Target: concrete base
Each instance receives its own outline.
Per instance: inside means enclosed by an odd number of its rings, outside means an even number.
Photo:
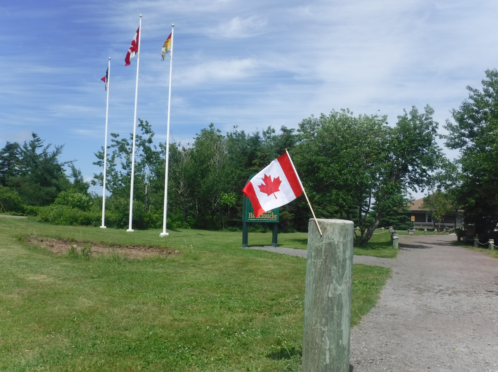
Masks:
[[[125,231],[130,232],[134,232],[134,230],[132,229],[128,229]]]
[[[160,237],[170,236],[169,235],[169,233],[165,232],[161,232],[163,233],[160,233]]]
[[[100,226],[100,228],[105,229],[106,229],[106,226]]]

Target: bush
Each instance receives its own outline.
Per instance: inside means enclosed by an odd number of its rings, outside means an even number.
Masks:
[[[68,190],[60,192],[57,197],[53,204],[67,206],[73,208],[77,208],[83,211],[87,211],[92,205],[92,199],[88,196],[73,189]]]
[[[97,205],[93,206],[90,210],[83,210],[69,206],[55,203],[46,207],[29,207],[31,212],[39,217],[40,221],[63,225],[101,226],[102,220],[102,212]],[[114,200],[110,198],[106,206],[105,223],[106,227],[123,228],[128,227],[129,213],[129,201],[115,198]],[[142,229],[153,228],[157,228],[161,226],[162,220],[161,216],[145,210],[143,203],[135,200],[133,210],[133,228]]]
[[[17,191],[4,186],[0,185],[0,201],[3,206],[3,209],[0,205],[0,213],[6,212],[10,213],[15,212],[21,212],[22,210],[21,199]],[[3,210],[5,207],[5,211]]]
[[[43,222],[48,222],[61,225],[72,225],[95,226],[100,226],[101,222],[101,216],[100,212],[92,211],[84,211],[64,205],[53,204],[46,207],[38,207],[38,217]]]

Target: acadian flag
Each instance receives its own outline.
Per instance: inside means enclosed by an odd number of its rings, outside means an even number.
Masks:
[[[166,55],[171,49],[171,40],[172,34],[170,34],[163,45],[161,55],[162,55],[162,59],[164,60]]]
[[[130,47],[125,58],[125,66],[127,66],[131,64],[130,59],[133,58],[138,51],[139,49],[139,42],[140,42],[139,38],[140,30],[140,26],[137,30]]]
[[[290,157],[287,152],[272,162],[249,181],[242,191],[245,196],[249,198],[253,207],[256,218],[265,212],[289,203],[298,197],[303,193],[303,187]]]
[[[107,92],[108,80],[108,71],[109,69],[106,70],[106,75],[102,78],[101,79],[105,84],[105,89]]]

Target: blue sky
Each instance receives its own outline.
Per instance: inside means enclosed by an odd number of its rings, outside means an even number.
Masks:
[[[456,0],[430,1],[426,0],[270,1],[252,0],[116,1],[18,0],[0,5],[2,20],[0,27],[0,147],[7,141],[25,141],[35,131],[48,143],[65,144],[63,160],[75,160],[87,180],[100,169],[92,165],[94,154],[103,145],[104,135],[106,92],[100,78],[105,75],[108,57],[112,57],[109,117],[109,131],[125,135],[133,130],[133,121],[136,57],[127,68],[123,61],[139,22],[139,14],[143,13],[138,104],[138,117],[150,121],[159,140],[165,140],[169,65],[168,60],[161,62],[160,50],[174,23],[175,29],[171,124],[172,140],[186,142],[211,122],[224,131],[236,126],[250,132],[270,126],[296,127],[303,118],[349,107],[355,114],[387,114],[390,123],[395,123],[397,115],[414,105],[421,109],[428,103],[435,109],[435,117],[441,126],[468,95],[466,86],[480,87],[486,69],[496,68],[498,63],[498,25],[494,16],[498,13],[498,2],[489,0],[460,1]],[[458,155],[448,151],[450,158]]]

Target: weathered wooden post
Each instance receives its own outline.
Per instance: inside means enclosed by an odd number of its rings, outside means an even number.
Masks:
[[[398,245],[399,240],[399,236],[396,234],[393,235],[393,241],[392,239],[393,245],[393,249],[398,249],[399,247],[399,243]]]
[[[479,245],[479,238],[476,236],[474,240],[474,247],[476,247],[476,249]]]
[[[489,248],[490,250],[494,250],[494,239],[489,239]]]
[[[303,357],[302,372],[349,372],[349,366],[351,305],[352,297],[352,276],[354,225],[352,221],[317,219],[324,235],[320,236],[314,220],[310,219],[309,224],[304,321],[303,342]]]

